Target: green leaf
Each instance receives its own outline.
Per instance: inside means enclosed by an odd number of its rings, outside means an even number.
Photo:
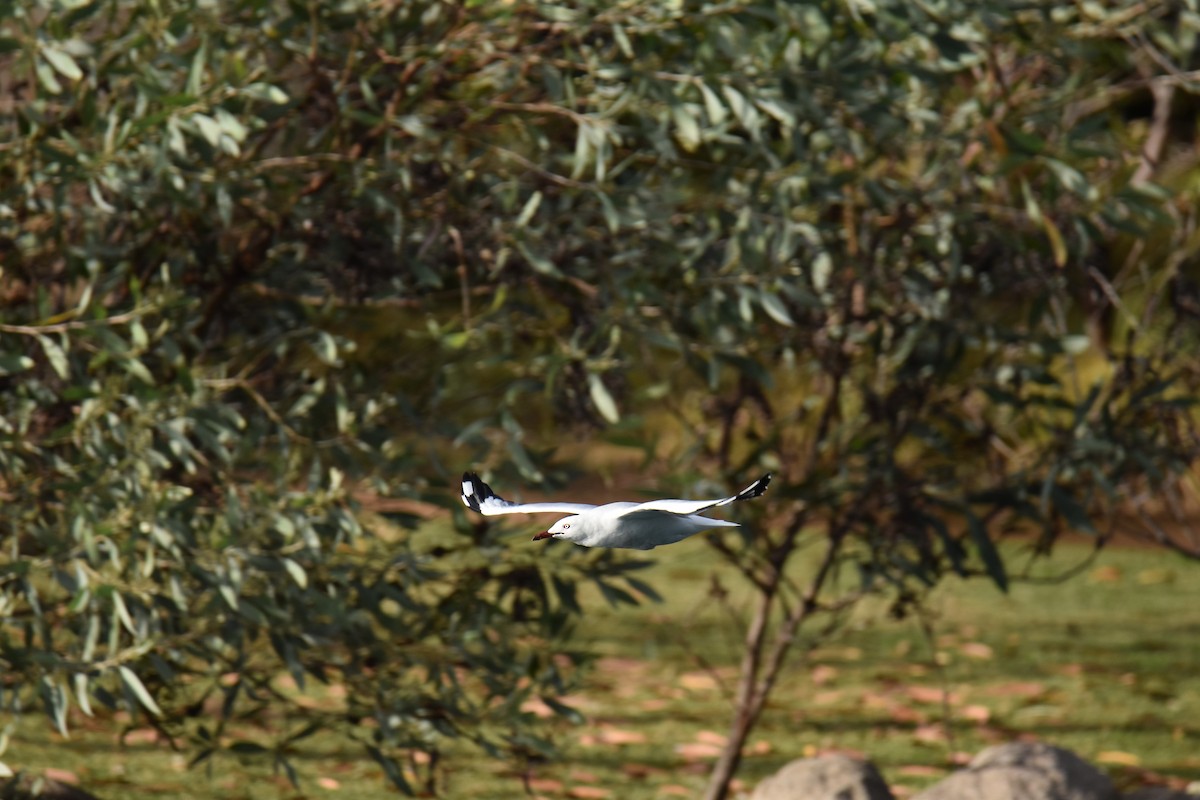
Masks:
[[[1045,231],[1050,242],[1055,265],[1062,268],[1067,262],[1069,253],[1061,232],[1056,224],[1047,216],[1042,216],[1041,221],[1042,226]]]
[[[43,675],[39,682],[39,690],[47,715],[50,716],[59,732],[64,737],[68,736],[67,716],[69,709],[69,695],[64,686],[56,682],[48,676]]]
[[[1054,508],[1068,523],[1072,529],[1096,535],[1096,530],[1084,507],[1068,492],[1056,484],[1050,489],[1049,498]]]
[[[775,321],[780,324],[790,327],[794,326],[794,321],[790,313],[787,308],[777,295],[766,290],[759,291],[759,301],[766,313]]]
[[[128,373],[143,383],[149,386],[154,386],[155,382],[154,378],[143,362],[135,358],[129,358],[124,360],[122,365]]]
[[[235,141],[240,143],[245,141],[249,133],[246,127],[238,118],[228,111],[223,108],[217,107],[214,112],[215,119],[225,134]]]
[[[207,115],[199,113],[192,114],[191,120],[195,125],[200,134],[208,143],[214,147],[218,146],[220,142],[222,134],[221,126],[211,117]]]
[[[577,725],[583,724],[586,720],[584,716],[576,709],[563,703],[554,697],[543,695],[540,699],[552,710],[558,715]]]
[[[543,275],[554,277],[562,277],[561,273],[551,260],[529,248],[522,242],[519,241],[515,244],[518,250],[534,270],[536,272]]]
[[[517,229],[525,228],[536,213],[542,201],[543,197],[542,191],[538,190],[533,193],[524,205],[514,224]]]
[[[603,418],[611,424],[619,423],[620,415],[615,401],[604,384],[600,376],[595,373],[589,373],[588,377],[589,391],[592,401]]]
[[[80,80],[84,74],[80,67],[68,53],[53,46],[47,46],[42,49],[41,54],[59,74],[68,79],[74,81]]]
[[[1008,592],[1008,579],[1005,566],[1000,555],[983,524],[972,512],[968,511],[967,518],[969,535],[984,564],[986,571],[998,588],[1005,592]]]
[[[330,366],[337,366],[339,362],[337,341],[332,335],[325,331],[318,331],[313,346],[314,351],[320,361],[324,364]]]
[[[411,787],[403,775],[401,768],[394,758],[384,754],[381,750],[371,745],[365,745],[367,752],[381,767],[393,785],[403,793],[407,795],[413,794]]]
[[[56,374],[65,381],[69,376],[69,362],[63,348],[48,336],[39,334],[37,338],[49,363]]]
[[[163,716],[162,711],[136,674],[126,666],[120,664],[117,668],[122,682],[144,708],[156,717]]]
[[[1092,342],[1090,336],[1083,334],[1072,334],[1061,338],[1059,344],[1064,352],[1073,355],[1078,355],[1087,351],[1091,346]]]
[[[622,53],[627,58],[632,59],[636,56],[630,41],[624,29],[621,25],[614,23],[612,27],[614,39]]]
[[[86,716],[90,717],[94,716],[90,703],[90,697],[89,676],[81,672],[76,672],[73,677],[76,698],[81,710]]]
[[[137,630],[120,591],[113,588],[110,595],[112,601],[114,613],[123,628],[132,635],[137,637]]]
[[[34,366],[34,361],[30,358],[26,356],[13,353],[4,353],[0,355],[0,376],[5,376],[15,374],[29,369]]]
[[[302,589],[307,588],[308,584],[308,577],[306,572],[302,566],[293,560],[285,557],[282,562],[286,570],[297,585]]]
[[[240,89],[242,95],[254,100],[280,105],[288,103],[290,99],[286,92],[274,85],[261,82],[254,82]]]
[[[784,133],[789,133],[796,125],[796,119],[794,113],[776,101],[769,99],[758,99],[755,103],[757,107],[780,123],[784,130]]]
[[[701,144],[702,139],[700,126],[694,116],[683,105],[674,105],[671,110],[672,118],[674,122],[676,138],[686,152],[695,152]]]
[[[35,72],[38,78],[40,85],[49,93],[55,95],[61,94],[63,90],[62,86],[58,81],[54,69],[46,62],[39,60],[35,66]]]
[[[727,109],[717,94],[702,81],[697,81],[700,90],[704,104],[706,113],[710,121],[714,125],[719,126],[724,123],[728,116]]]

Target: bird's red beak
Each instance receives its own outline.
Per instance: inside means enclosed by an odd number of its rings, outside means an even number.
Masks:
[[[547,531],[541,532],[533,536],[533,541],[544,540],[542,539],[552,538],[553,534]]]

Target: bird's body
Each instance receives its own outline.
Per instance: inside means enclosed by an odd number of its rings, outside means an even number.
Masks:
[[[719,527],[736,527],[738,523],[700,516],[701,511],[760,496],[766,489],[771,476],[767,474],[736,495],[716,500],[663,499],[644,503],[615,502],[597,506],[587,504],[550,502],[525,504],[516,504],[500,498],[475,473],[464,473],[462,485],[462,500],[467,507],[485,515],[520,513],[566,513],[571,515],[559,520],[545,532],[537,535],[533,539],[562,538],[583,546],[648,550],[658,546],[677,542],[703,530]]]

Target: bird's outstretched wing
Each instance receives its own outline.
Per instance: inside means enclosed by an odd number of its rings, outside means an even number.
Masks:
[[[688,515],[697,514],[710,508],[727,505],[734,502],[752,499],[761,496],[766,490],[771,479],[771,474],[766,474],[750,485],[735,495],[720,499],[707,500],[664,499],[651,501],[637,505],[623,516],[636,512],[649,511],[662,511],[680,515]]]
[[[577,514],[593,509],[594,505],[577,503],[553,502],[519,504],[508,501],[496,495],[488,485],[480,479],[477,474],[468,472],[463,474],[461,499],[468,508],[486,516],[519,513],[546,513]]]

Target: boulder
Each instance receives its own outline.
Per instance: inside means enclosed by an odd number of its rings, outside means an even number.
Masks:
[[[1072,752],[1040,742],[1017,742],[987,748],[975,756],[965,769],[955,773],[915,796],[913,800],[1119,800],[1119,794],[1107,776]]]
[[[834,754],[814,758],[794,760],[758,784],[750,800],[893,800],[893,796],[874,764],[846,756]]]

